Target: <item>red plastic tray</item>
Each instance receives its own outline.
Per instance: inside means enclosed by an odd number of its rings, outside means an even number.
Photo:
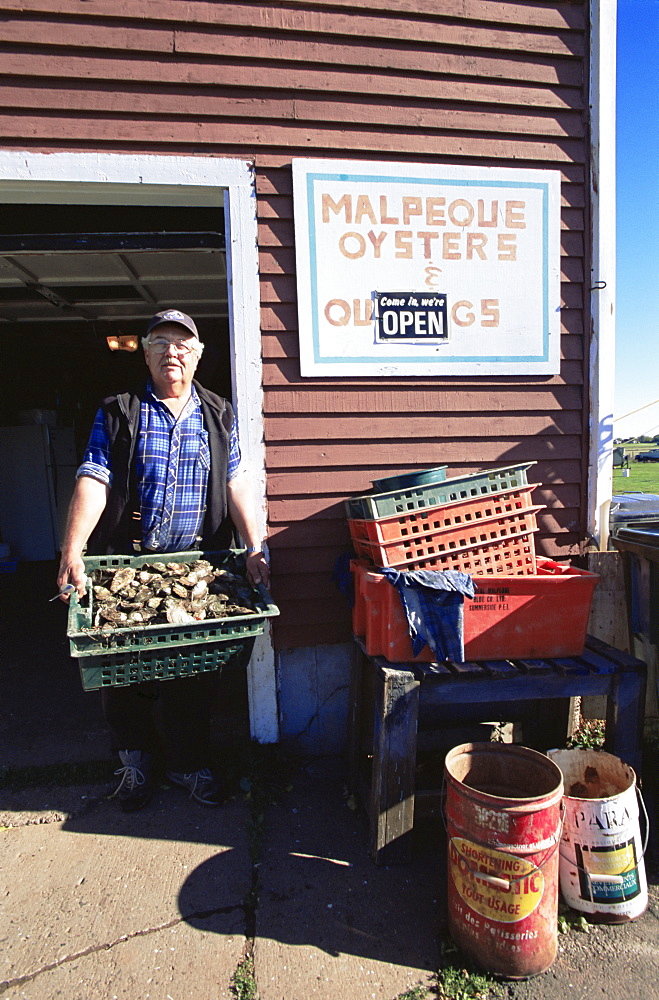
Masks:
[[[506,573],[535,574],[535,553],[533,535],[537,530],[536,512],[543,506],[534,506],[512,514],[484,519],[478,522],[450,527],[427,534],[383,542],[366,541],[353,537],[352,542],[357,556],[371,560],[374,565],[401,568],[456,569],[476,575]]]
[[[486,520],[519,513],[532,509],[537,511],[544,508],[532,505],[531,494],[540,484],[529,485],[484,496],[479,496],[452,503],[382,518],[370,519],[348,519],[351,538],[378,543],[408,539],[412,537],[450,531],[464,532],[466,528],[476,526]]]
[[[466,599],[464,606],[464,640],[466,660],[492,660],[578,656],[583,652],[594,588],[601,577],[592,573],[537,558],[537,575],[478,578],[474,580],[477,590],[473,600]],[[355,587],[355,605],[353,615],[353,629],[364,639],[368,655],[381,656],[391,662],[421,661],[430,663],[436,658],[427,645],[417,657],[413,657],[406,617],[396,588],[377,572],[355,562],[353,567]]]

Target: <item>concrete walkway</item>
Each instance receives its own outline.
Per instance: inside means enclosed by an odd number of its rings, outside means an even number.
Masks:
[[[440,820],[428,820],[415,830],[414,859],[408,866],[377,868],[368,857],[366,819],[347,793],[343,762],[338,758],[285,761],[273,753],[266,781],[256,785],[245,736],[239,676],[223,678],[223,716],[219,722],[235,794],[228,804],[215,810],[194,805],[179,788],[159,787],[151,803],[139,813],[123,815],[109,796],[115,784],[97,694],[83,694],[76,666],[69,658],[62,607],[50,603],[54,572],[21,581],[19,587],[2,586],[2,711],[0,715],[0,779],[0,863],[0,997],[14,1000],[255,1000],[427,1000],[438,995],[435,974],[445,962],[462,962],[455,952],[442,955],[445,920],[445,847]],[[551,969],[527,983],[501,983],[499,995],[510,1000],[593,1000],[646,1000],[657,995],[659,979],[659,895],[656,856],[649,858],[650,904],[646,915],[630,924],[559,935],[559,955]],[[92,764],[95,783],[62,786],[72,767]]]
[[[144,811],[123,815],[101,786],[37,789],[2,795],[0,865],[4,871],[0,936],[3,942],[0,995],[9,998],[87,1000],[91,997],[162,1000],[216,1000],[232,997],[232,978],[248,953],[253,955],[260,1000],[305,1000],[309,997],[390,1000],[417,984],[428,983],[437,964],[436,905],[437,853],[432,851],[435,870],[426,870],[422,856],[412,866],[388,871],[374,867],[366,855],[364,820],[347,806],[343,791],[340,762],[316,763],[300,769],[282,803],[268,807],[264,840],[254,843],[255,812],[243,796],[216,810],[194,805],[176,788],[161,788]]]

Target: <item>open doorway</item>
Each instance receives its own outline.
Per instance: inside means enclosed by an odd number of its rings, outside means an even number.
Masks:
[[[84,270],[93,259],[87,245],[82,277],[72,269],[76,247],[67,262],[50,247],[48,263],[53,284],[38,280],[18,281],[0,265],[0,292],[14,284],[14,299],[23,297],[25,308],[16,303],[14,316],[4,315],[0,299],[0,337],[4,349],[14,340],[19,356],[22,337],[26,346],[21,377],[6,377],[18,387],[11,405],[39,410],[33,395],[29,408],[20,383],[38,382],[33,369],[38,351],[44,356],[37,364],[44,377],[38,392],[53,391],[53,372],[62,370],[60,343],[69,338],[77,344],[78,360],[65,363],[62,380],[81,363],[87,373],[74,407],[93,411],[98,401],[98,389],[123,368],[143,365],[138,353],[108,352],[102,335],[95,340],[90,331],[101,328],[101,313],[73,317],[66,303],[80,312],[99,304],[106,322],[120,325],[152,315],[157,304],[171,305],[174,279],[178,279],[179,305],[197,318],[206,347],[198,374],[206,386],[232,399],[239,418],[241,452],[254,489],[260,530],[266,538],[265,460],[255,183],[253,164],[240,158],[88,152],[38,152],[0,149],[0,203],[5,213],[14,212],[13,233],[44,235],[47,217],[54,235],[97,233],[190,232],[220,234],[223,244],[186,249],[205,252],[195,260],[181,255],[165,270],[165,254],[158,252],[156,271],[148,276],[154,290],[161,278],[162,295],[154,291],[155,302],[141,302],[145,272],[107,276],[108,259],[97,258],[98,274]],[[252,737],[262,742],[276,741],[279,733],[275,657],[269,632],[258,638],[248,667],[249,724]],[[53,305],[49,320],[31,314],[38,298]],[[88,433],[81,413],[74,417],[76,443]],[[124,299],[117,298],[113,282],[122,287]],[[16,213],[25,221],[17,227]],[[168,245],[173,253],[184,248]]]
[[[0,404],[0,443],[5,474],[0,492],[0,531],[18,559],[52,559],[58,550],[74,480],[99,400],[109,393],[140,384],[145,372],[140,340],[150,315],[163,308],[178,307],[194,317],[206,347],[197,376],[210,390],[231,398],[231,372],[224,211],[187,207],[42,205],[8,205],[0,216],[0,314],[6,371],[13,373]]]

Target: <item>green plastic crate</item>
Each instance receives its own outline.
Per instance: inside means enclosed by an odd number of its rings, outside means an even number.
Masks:
[[[347,499],[344,503],[348,518],[361,520],[385,517],[432,507],[528,485],[527,471],[535,462],[521,464],[473,473],[436,483],[383,493],[373,493]]]
[[[139,670],[151,669],[149,663],[153,659],[153,669],[163,653],[171,647],[194,647],[206,645],[234,644],[263,633],[265,619],[279,615],[279,610],[262,584],[254,588],[257,612],[253,614],[214,619],[208,619],[190,624],[131,625],[127,627],[93,629],[94,607],[90,582],[87,596],[80,601],[75,593],[70,602],[67,632],[71,656],[87,660],[97,657],[112,657],[118,654],[141,653],[140,657],[128,657],[127,663],[134,662],[140,664]],[[119,555],[86,557],[84,561],[87,575],[96,569],[114,569],[126,566],[140,567],[157,561],[176,562],[190,562],[201,558],[206,559],[216,568],[224,568],[243,576],[245,569],[244,550],[227,550],[220,552],[191,551],[172,553],[154,553],[138,556]],[[180,669],[187,670],[179,651],[177,655]],[[188,676],[183,673],[171,673],[171,676]],[[121,684],[134,682],[122,680],[116,682]],[[209,665],[203,669],[215,669]]]
[[[78,659],[83,689],[89,691],[108,686],[122,686],[154,680],[162,681],[193,676],[215,670],[241,655],[246,648],[248,640],[241,641],[221,642],[207,645],[168,647],[150,651],[140,650],[82,657]]]

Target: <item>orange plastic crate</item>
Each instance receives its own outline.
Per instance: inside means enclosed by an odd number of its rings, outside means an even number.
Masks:
[[[491,575],[501,573],[535,574],[535,552],[533,535],[537,530],[536,512],[544,507],[536,506],[515,514],[487,519],[475,524],[456,526],[424,535],[384,542],[374,542],[353,538],[353,546],[358,556],[369,559],[376,565],[400,568],[456,569],[475,575]]]
[[[530,484],[526,486],[500,492],[425,509],[377,519],[348,519],[351,538],[378,543],[401,540],[455,529],[459,532],[493,518],[509,516],[533,509],[537,511],[543,507],[531,505],[531,493],[541,484]]]
[[[474,579],[477,590],[473,599],[464,599],[464,643],[466,660],[493,660],[577,656],[583,652],[594,587],[600,579],[598,575],[538,558],[536,575]],[[355,609],[353,627],[358,624],[364,627],[364,633],[355,632],[363,637],[368,655],[381,656],[391,662],[421,661],[430,663],[436,658],[427,645],[417,657],[413,657],[406,617],[396,588],[380,574],[361,565],[354,565]]]

